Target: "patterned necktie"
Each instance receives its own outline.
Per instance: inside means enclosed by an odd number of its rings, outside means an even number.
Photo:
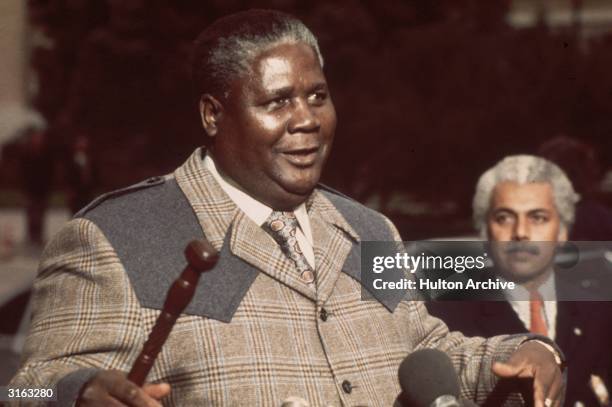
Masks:
[[[532,291],[530,294],[530,332],[533,333],[542,335],[547,336],[548,332],[547,325],[543,317],[543,310],[544,306],[542,298],[540,294],[536,291]]]
[[[308,263],[300,247],[296,238],[296,234],[298,222],[293,212],[274,211],[265,222],[264,227],[278,243],[283,251],[295,264],[302,280],[306,283],[310,283],[314,282],[315,275],[313,270]]]

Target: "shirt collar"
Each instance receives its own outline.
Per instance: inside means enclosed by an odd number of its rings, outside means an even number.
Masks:
[[[225,175],[219,172],[214,161],[210,155],[206,154],[203,163],[205,168],[210,171],[213,177],[236,205],[252,220],[259,226],[263,225],[273,211],[273,209],[244,192],[235,182]],[[312,232],[308,215],[305,203],[302,203],[293,211],[298,221],[299,226],[309,242],[313,244]]]

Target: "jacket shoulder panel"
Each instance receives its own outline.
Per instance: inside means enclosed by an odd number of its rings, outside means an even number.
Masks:
[[[368,241],[394,241],[394,236],[384,215],[329,187],[319,183],[320,191],[336,208],[361,237],[361,240]]]
[[[109,200],[115,199],[140,190],[152,187],[165,183],[165,178],[160,176],[156,176],[147,179],[139,183],[103,194],[96,198],[74,215],[74,218],[84,218],[86,214]]]
[[[205,238],[204,232],[193,209],[173,177],[149,179],[143,183],[104,195],[76,215],[89,220],[98,226],[113,247],[124,267],[137,297],[143,306],[155,309],[162,309],[168,288],[188,264],[183,254],[185,248],[192,240]],[[245,294],[258,274],[257,270],[229,252],[229,244],[225,242],[220,253],[220,259],[215,267],[201,276],[194,297],[184,312],[188,314],[204,316],[226,322],[230,321]]]

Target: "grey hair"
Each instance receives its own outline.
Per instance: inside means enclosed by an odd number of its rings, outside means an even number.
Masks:
[[[574,222],[575,214],[575,205],[581,197],[575,191],[569,179],[563,170],[552,162],[540,157],[529,155],[515,155],[506,157],[500,161],[493,167],[488,170],[479,178],[473,200],[473,217],[474,225],[484,238],[486,234],[486,221],[493,191],[497,184],[507,181],[521,184],[543,182],[550,184],[553,190],[555,206],[559,214],[562,226],[569,232]]]
[[[311,47],[317,56],[319,63],[323,68],[323,58],[316,37],[300,20],[288,14],[271,10],[249,10],[219,19],[201,33],[196,42],[195,54],[193,70],[195,86],[199,96],[204,93],[210,93],[217,96],[227,95],[230,82],[237,77],[250,74],[252,60],[260,53],[279,44],[290,43],[305,43]]]

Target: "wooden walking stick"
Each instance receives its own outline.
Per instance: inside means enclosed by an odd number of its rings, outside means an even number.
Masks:
[[[218,260],[218,253],[206,239],[191,241],[187,246],[184,253],[188,263],[181,275],[174,282],[168,292],[161,312],[141,352],[134,363],[128,375],[128,379],[139,386],[142,386],[160,351],[177,319],[192,299],[201,273],[212,269]]]

